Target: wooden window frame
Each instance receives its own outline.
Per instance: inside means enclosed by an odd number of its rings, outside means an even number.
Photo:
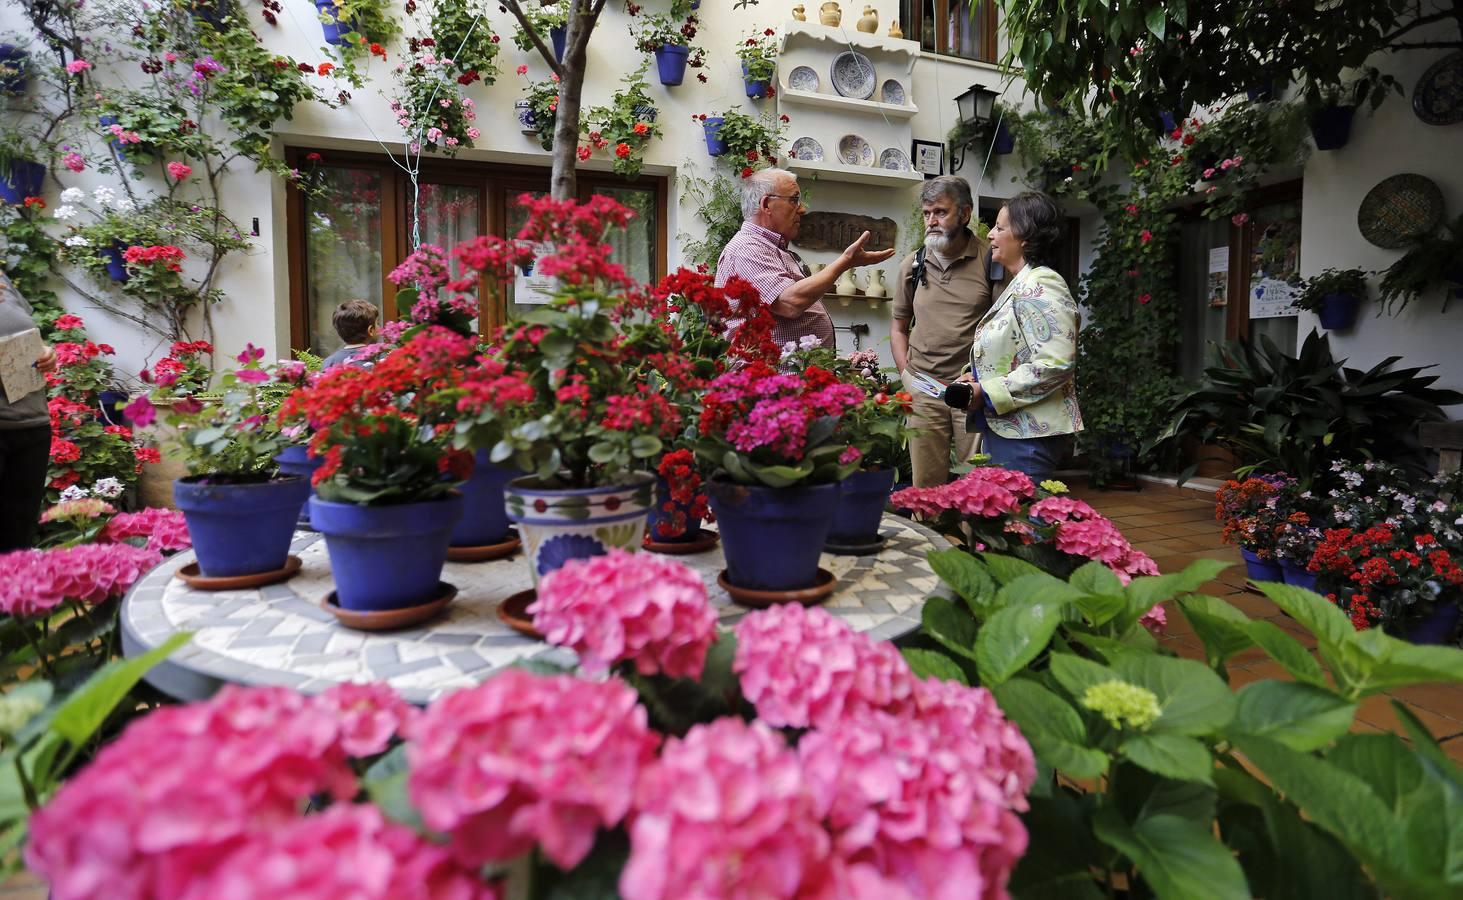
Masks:
[[[333,150],[326,151],[304,146],[286,148],[286,164],[298,168],[307,168],[306,153],[321,152],[330,167],[367,169],[381,173],[382,321],[397,318],[394,301],[395,287],[386,276],[409,254],[410,224],[405,217],[409,204],[410,178],[389,158],[380,154]],[[550,168],[478,161],[423,159],[418,176],[429,182],[479,187],[479,234],[503,234],[508,205],[520,192],[549,190]],[[306,349],[310,331],[307,253],[305,242],[305,195],[291,184],[286,196],[287,262],[290,309],[290,340],[292,348]],[[668,268],[668,177],[643,174],[633,183],[613,174],[580,170],[577,175],[580,200],[589,198],[597,188],[650,188],[655,194],[656,225],[653,276],[657,279],[665,275]],[[486,281],[480,287],[479,323],[484,333],[503,323],[506,316],[506,300],[492,291]]]
[[[999,60],[998,29],[999,17],[998,4],[992,0],[971,0],[980,4],[977,14],[982,20],[982,39],[977,56],[965,56],[953,52],[947,47],[942,46],[944,31],[939,24],[950,20],[952,0],[933,0],[935,8],[935,49],[923,48],[925,53],[956,59],[995,64]],[[923,43],[924,16],[923,0],[907,0],[901,6],[901,11],[907,10],[906,16],[908,23],[902,25],[906,38]]]

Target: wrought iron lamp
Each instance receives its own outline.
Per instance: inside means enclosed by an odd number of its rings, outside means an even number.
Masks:
[[[992,127],[994,104],[1000,94],[980,85],[972,85],[969,89],[956,98],[961,133],[967,136],[960,146],[951,146],[952,164],[951,172],[957,171],[963,166],[966,153],[987,130]]]

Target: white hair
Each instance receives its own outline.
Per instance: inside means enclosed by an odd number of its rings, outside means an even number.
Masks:
[[[763,199],[774,192],[779,175],[786,176],[796,182],[797,175],[780,168],[767,168],[756,172],[742,180],[741,191],[741,209],[744,221],[750,220],[760,211]]]

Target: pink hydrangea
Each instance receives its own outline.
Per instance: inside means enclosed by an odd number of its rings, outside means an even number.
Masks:
[[[144,574],[161,561],[161,555],[156,550],[123,544],[88,544],[62,549],[17,551],[0,556],[0,612],[19,617],[39,615],[55,609],[68,599],[85,603],[99,603],[123,593]]]
[[[964,477],[997,485],[1023,499],[1028,499],[1035,494],[1036,486],[1026,474],[1018,471],[997,466],[981,466],[972,470]]]
[[[146,548],[166,554],[191,548],[191,540],[184,515],[179,511],[155,507],[149,507],[134,513],[120,513],[110,520],[99,535],[99,540],[108,543],[121,543],[130,539],[144,539]]]
[[[1156,636],[1166,633],[1166,608],[1159,604],[1152,607],[1139,619],[1139,623],[1151,633]]]
[[[663,673],[671,677],[699,677],[708,649],[715,640],[717,618],[701,578],[689,567],[658,555],[613,550],[607,555],[572,561],[541,579],[536,602],[529,607],[535,626],[550,643],[574,649],[587,673],[601,674],[618,661],[630,659],[641,674]]]
[[[630,827],[631,851],[618,883],[624,900],[667,900],[686,897],[706,898],[796,897],[825,880],[831,839],[819,821],[820,800],[810,793],[797,757],[780,734],[758,721],[750,724],[736,718],[725,718],[693,727],[683,739],[669,740],[659,760],[643,772],[637,793],[636,810]]]
[[[427,842],[409,828],[385,820],[379,810],[369,805],[339,804],[319,814],[295,819],[277,830],[255,835],[214,869],[208,878],[192,886],[189,897],[229,900],[233,898],[307,898],[346,897],[367,900],[498,900],[501,892],[458,864],[446,849]]]
[[[56,900],[104,896],[119,899],[182,896],[251,837],[294,821],[307,798],[324,792],[342,801],[357,793],[356,781],[340,746],[338,722],[311,699],[282,687],[246,689],[228,686],[207,702],[162,708],[133,723],[116,741],[102,749],[91,764],[64,784],[47,805],[31,816],[26,865],[47,880]]]
[[[339,725],[341,746],[348,755],[359,757],[373,756],[386,750],[393,737],[405,731],[407,725],[419,712],[386,683],[377,682],[366,684],[346,683],[335,685],[318,695],[316,702],[324,710],[332,713]]]
[[[916,679],[894,645],[853,632],[848,625],[823,610],[790,603],[751,613],[736,626],[737,645],[732,670],[739,676],[743,695],[757,708],[760,719],[778,727],[826,727],[843,717],[867,709],[899,710],[908,704]]]
[[[1091,506],[1081,500],[1062,496],[1054,496],[1045,498],[1032,504],[1029,510],[1030,517],[1048,524],[1067,521],[1092,519],[1100,515]]]
[[[890,497],[895,508],[906,508],[922,516],[933,517],[947,511],[955,511],[967,516],[990,518],[1017,512],[1020,508],[1020,498],[1007,485],[1021,489],[1023,480],[1028,495],[1034,489],[1026,476],[995,468],[979,468],[950,483],[928,488],[910,488],[897,492]],[[1007,476],[1016,475],[1020,480]]]
[[[641,769],[653,760],[657,737],[648,729],[646,712],[630,688],[621,681],[591,682],[568,676],[542,676],[511,669],[474,688],[458,691],[438,701],[407,727],[410,797],[429,828],[450,834],[457,857],[468,865],[509,859],[538,846],[559,868],[571,869],[589,853],[599,827],[614,827],[628,813]]]
[[[846,862],[876,864],[882,876],[898,883],[912,896],[948,900],[1003,897],[1010,872],[1025,851],[1028,838],[1017,814],[1025,808],[1025,792],[1036,775],[1031,751],[1015,727],[1005,720],[987,691],[934,680],[920,684],[922,711],[908,717],[876,712],[847,718],[831,728],[812,731],[802,737],[797,750],[815,794],[826,799],[826,822],[834,837],[835,854]]]
[[[1112,522],[1099,516],[1091,519],[1066,521],[1057,525],[1055,536],[1055,546],[1063,553],[1103,562],[1111,568],[1131,551],[1131,546]]]

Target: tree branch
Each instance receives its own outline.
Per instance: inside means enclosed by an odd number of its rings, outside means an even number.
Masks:
[[[564,70],[551,49],[546,45],[541,37],[525,16],[517,0],[502,0],[503,3],[514,16],[529,39],[553,72],[558,75],[562,81],[564,77]]]
[[[1382,44],[1387,45],[1403,35],[1419,27],[1436,22],[1454,18],[1454,12],[1439,12],[1428,16],[1420,16],[1407,24],[1399,28],[1391,34],[1382,38]]]
[[[1423,49],[1463,49],[1463,39],[1455,41],[1415,42],[1394,44],[1387,48],[1395,51]]]

